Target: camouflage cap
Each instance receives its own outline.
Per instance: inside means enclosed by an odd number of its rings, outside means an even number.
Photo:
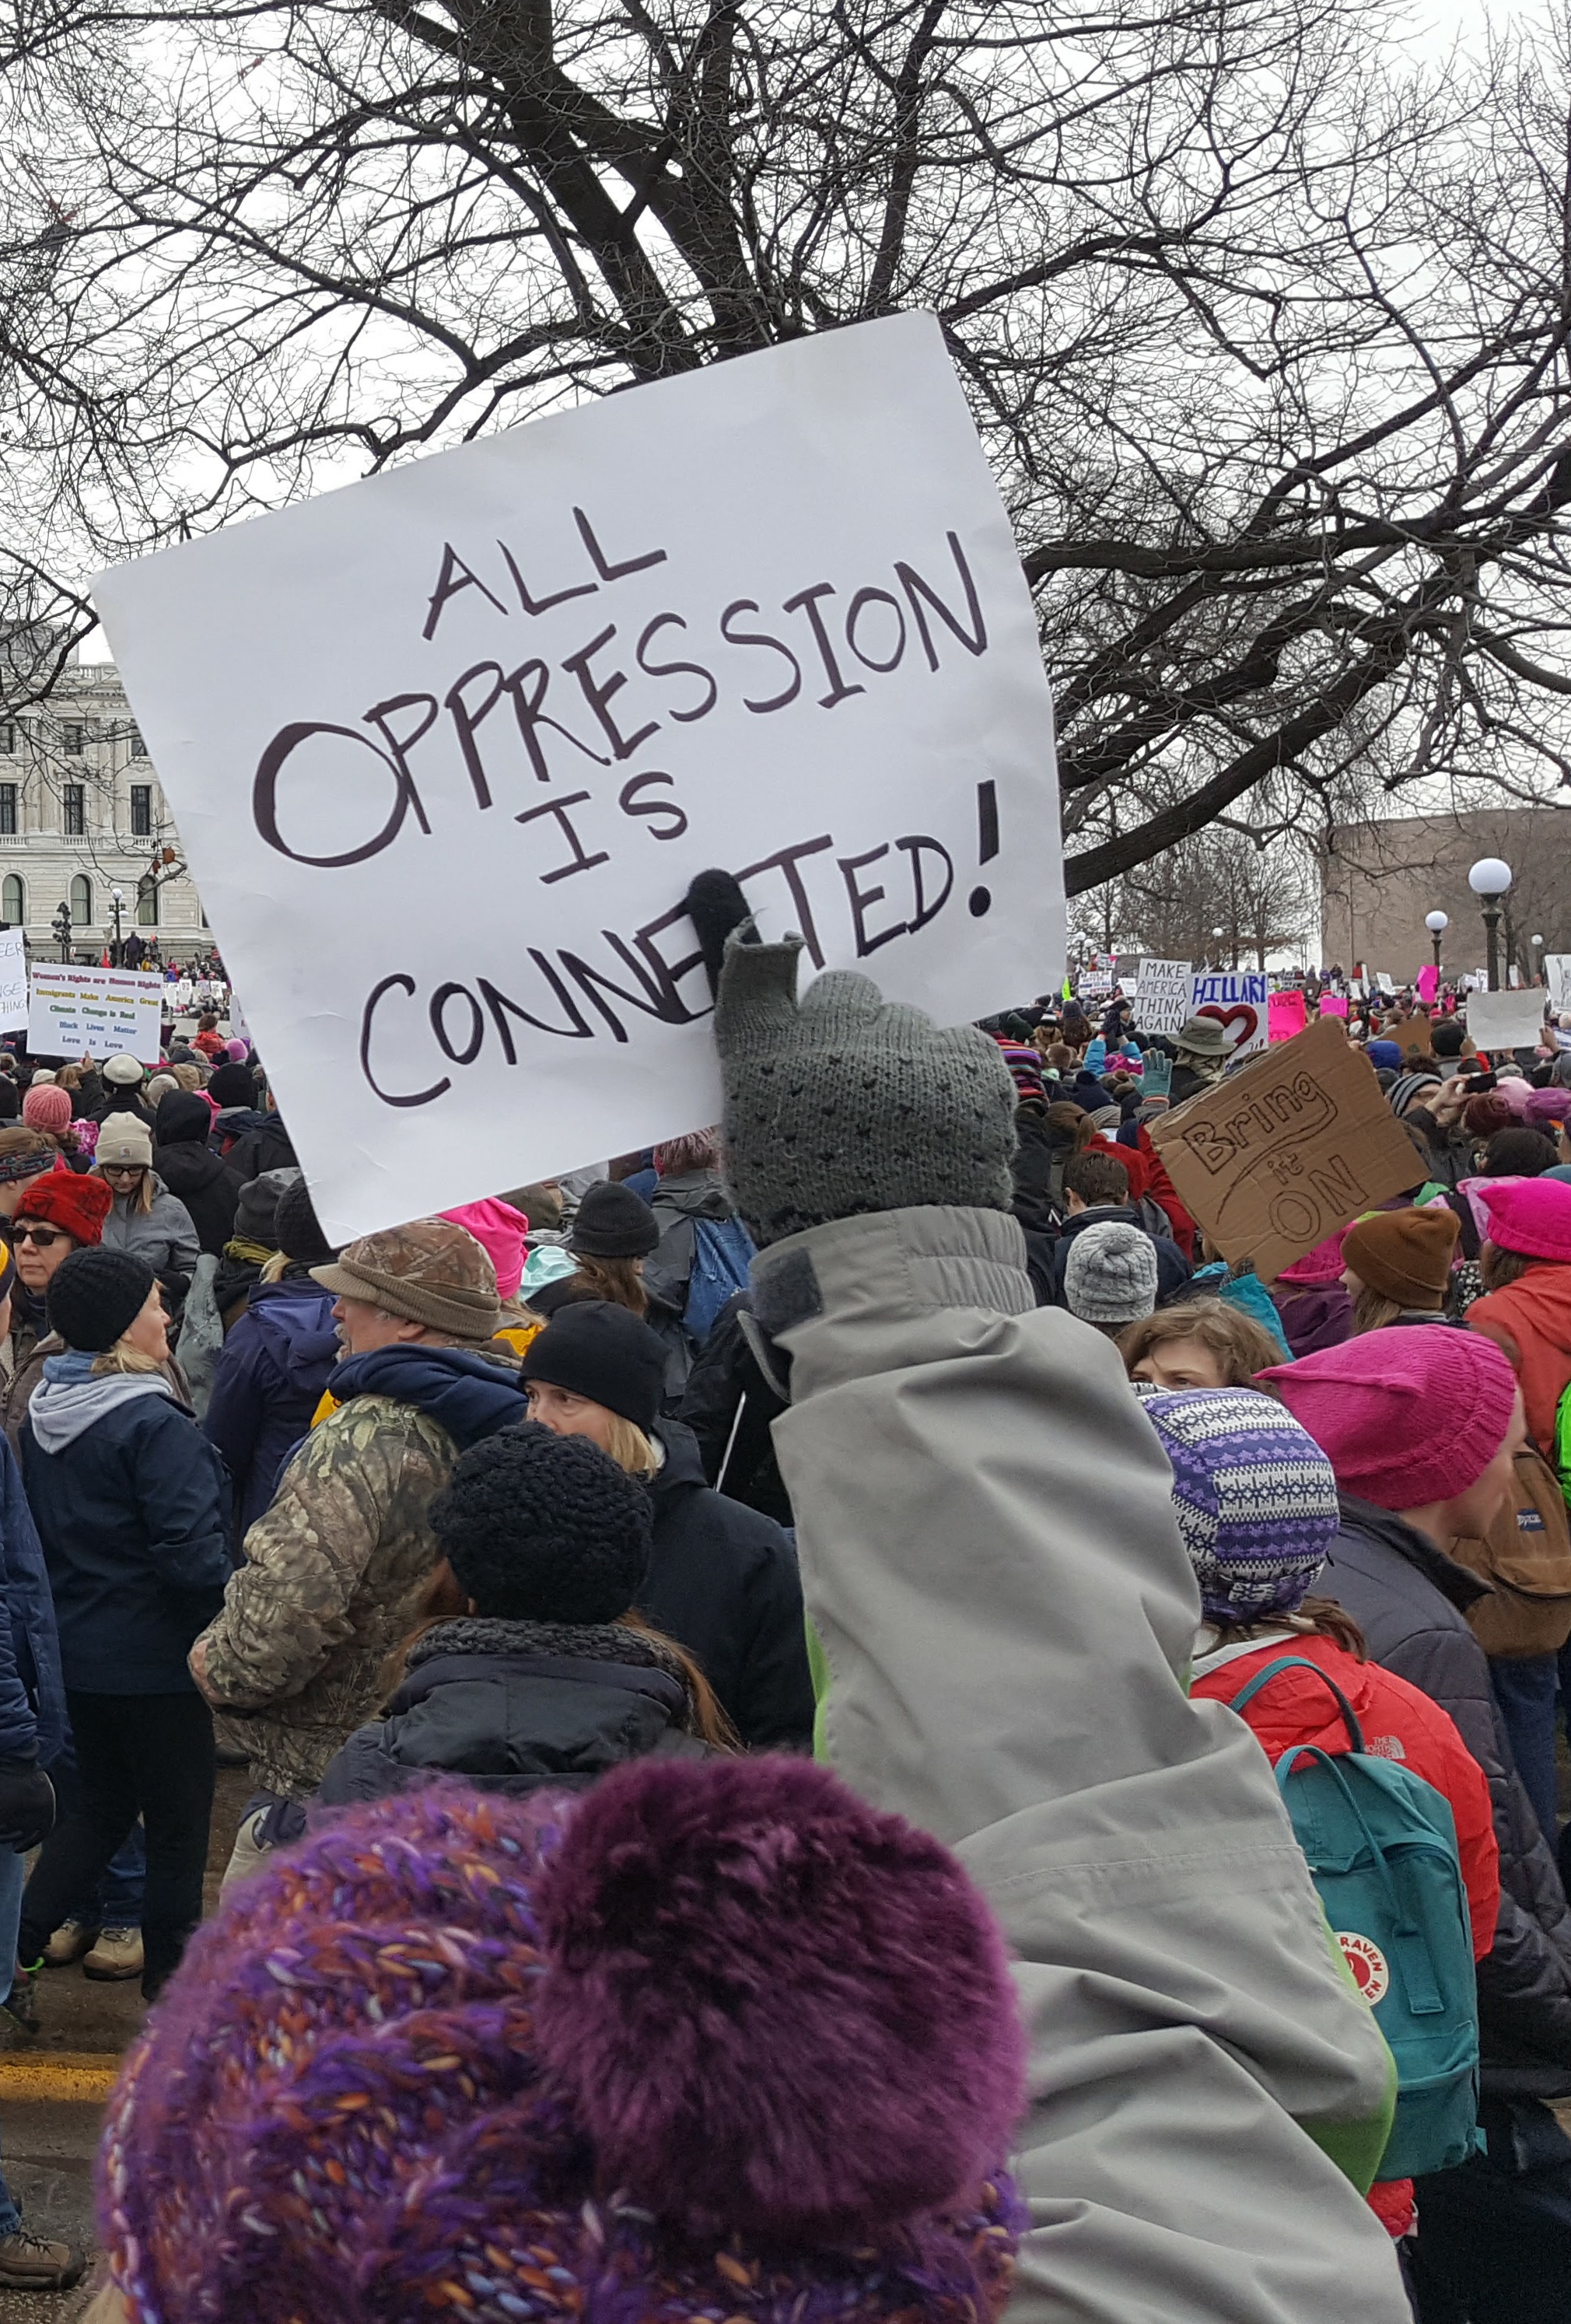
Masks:
[[[361,1301],[459,1340],[481,1343],[494,1334],[502,1320],[493,1259],[474,1236],[449,1221],[430,1216],[365,1237],[349,1245],[337,1261],[310,1269],[312,1279],[339,1296]]]

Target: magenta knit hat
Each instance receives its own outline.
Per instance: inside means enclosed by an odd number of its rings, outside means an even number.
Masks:
[[[512,1300],[520,1288],[525,1256],[524,1242],[529,1224],[527,1216],[505,1202],[493,1196],[439,1214],[462,1227],[485,1247],[493,1260],[499,1299]]]
[[[72,1102],[69,1092],[54,1083],[29,1089],[23,1101],[22,1116],[24,1123],[32,1128],[59,1135],[69,1128],[72,1118]]]
[[[339,1815],[246,1879],[199,1932],[128,2059],[111,2106],[100,2163],[99,2222],[114,2279],[137,2324],[422,2323],[439,2311],[476,2324],[746,2320],[752,2324],[991,2324],[1007,2298],[1022,2212],[999,2168],[1022,2098],[1023,2047],[1005,1950],[990,1912],[954,1858],[930,1837],[861,1803],[826,1768],[784,1756],[693,1764],[645,1758],[611,1773],[577,1803],[543,1795],[515,1802],[446,1783]]]
[[[1463,1493],[1482,1475],[1507,1437],[1517,1388],[1516,1375],[1501,1348],[1480,1334],[1437,1324],[1379,1329],[1255,1376],[1271,1384],[1289,1410],[1328,1455],[1340,1489],[1390,1510],[1418,1508]]]
[[[1550,1130],[1551,1126],[1566,1120],[1571,1116],[1571,1090],[1560,1087],[1533,1089],[1528,1100],[1525,1117],[1529,1124]]]
[[[1282,1269],[1276,1280],[1296,1287],[1316,1286],[1339,1282],[1344,1269],[1342,1248],[1343,1229],[1326,1239],[1299,1259]]]
[[[1560,1182],[1536,1177],[1509,1179],[1497,1185],[1486,1179],[1477,1183],[1477,1193],[1484,1206],[1488,1222],[1488,1239],[1500,1249],[1526,1257],[1571,1264],[1571,1188]]]

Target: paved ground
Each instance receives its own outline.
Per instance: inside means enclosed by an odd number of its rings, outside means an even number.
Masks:
[[[143,2010],[136,1984],[96,1984],[71,1969],[46,1972],[41,1986],[42,2032],[30,2043],[0,2018],[0,2144],[5,2178],[33,2231],[60,2236],[88,2249],[94,2244],[92,2179],[103,2104],[117,2060],[141,2024]],[[206,1902],[211,1909],[250,1783],[246,1770],[220,1769],[209,1853]],[[79,2292],[58,2296],[0,2292],[0,2324],[62,2324],[79,2316],[88,2296],[90,2275]]]

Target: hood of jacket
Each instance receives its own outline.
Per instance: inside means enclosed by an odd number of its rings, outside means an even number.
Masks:
[[[180,1141],[171,1145],[155,1146],[152,1164],[161,1184],[178,1197],[202,1192],[222,1181],[226,1175],[224,1161],[201,1141]]]
[[[1373,1538],[1396,1554],[1433,1585],[1462,1614],[1481,1598],[1491,1594],[1490,1585],[1459,1564],[1399,1517],[1349,1494],[1338,1494],[1341,1529]]]
[[[651,1207],[658,1212],[662,1206],[688,1217],[723,1220],[732,1216],[732,1207],[716,1174],[711,1172],[693,1172],[661,1178],[651,1200]]]
[[[229,1142],[235,1142],[250,1132],[266,1128],[273,1118],[266,1113],[249,1107],[221,1109],[215,1117],[213,1134],[220,1136]]]
[[[1354,1305],[1348,1293],[1339,1284],[1300,1288],[1279,1282],[1271,1294],[1294,1360],[1343,1343],[1351,1334]]]
[[[1509,1330],[1511,1319],[1520,1319],[1525,1336],[1543,1339],[1561,1350],[1571,1353],[1571,1264],[1535,1262],[1525,1276],[1494,1292],[1487,1292],[1474,1305],[1479,1321],[1496,1316]]]
[[[55,1455],[64,1451],[110,1412],[147,1396],[160,1396],[174,1401],[172,1389],[162,1374],[79,1374],[79,1356],[50,1356],[44,1365],[44,1380],[29,1400],[28,1421],[41,1451]]]
[[[331,1313],[335,1296],[308,1277],[285,1278],[270,1284],[258,1284],[252,1292],[246,1311],[267,1350],[283,1371],[331,1360],[340,1346]],[[333,1392],[340,1393],[336,1378]]]
[[[461,1450],[524,1418],[526,1409],[516,1374],[497,1360],[462,1348],[416,1343],[387,1348],[344,1359],[328,1381],[331,1393],[339,1404],[360,1395],[376,1395],[415,1406],[439,1423]]]
[[[666,1457],[650,1485],[657,1517],[684,1494],[707,1487],[698,1439],[693,1430],[684,1423],[662,1416],[657,1420],[650,1434],[660,1444]]]

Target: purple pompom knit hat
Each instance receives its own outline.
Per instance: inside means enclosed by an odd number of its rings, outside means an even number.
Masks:
[[[1141,1411],[1154,1425],[1174,1469],[1173,1502],[1180,1533],[1200,1586],[1203,1613],[1212,1622],[1233,1627],[1295,1609],[1310,1588],[1339,1526],[1337,1491],[1332,1463],[1305,1428],[1273,1399],[1252,1389],[1224,1388],[1160,1394],[1142,1399]]]
[[[128,2060],[107,2117],[98,2212],[114,2281],[137,2324],[418,2324],[440,2310],[478,2324],[989,2324],[1006,2301],[1023,2214],[999,2167],[1022,2101],[1023,2047],[1005,1951],[988,1909],[954,1858],[927,1835],[862,1804],[827,1769],[785,1757],[706,1762],[635,1761],[578,1800],[509,1801],[445,1783],[339,1816],[240,1885],[200,1932]]]

